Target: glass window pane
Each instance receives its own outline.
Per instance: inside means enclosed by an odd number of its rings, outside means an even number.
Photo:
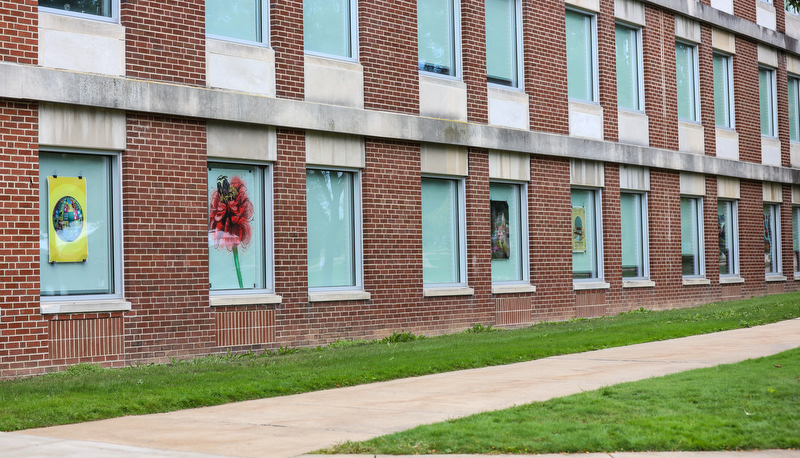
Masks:
[[[458,205],[458,182],[453,180],[422,178],[422,230],[423,252],[423,280],[424,284],[455,283],[460,282],[460,253]]]
[[[798,272],[798,269],[800,269],[800,239],[798,235],[800,232],[800,207],[794,207],[792,211],[793,211],[792,223],[793,235],[793,256],[794,272]]]
[[[676,43],[676,71],[678,114],[679,119],[693,121],[697,121],[696,106],[696,77],[694,51],[694,46],[681,43]]]
[[[354,209],[354,178],[352,173],[337,171],[307,170],[307,179],[308,280],[310,288],[321,287],[355,286],[356,282],[355,230]]]
[[[40,251],[40,266],[41,296],[108,294],[115,292],[114,277],[114,243],[112,158],[108,156],[75,154],[41,153],[39,173]],[[65,253],[82,244],[86,249],[86,261],[58,262],[59,253]],[[57,178],[80,177],[86,190],[62,188],[59,181],[48,181],[54,174]],[[83,231],[73,237],[62,237],[63,231],[54,225],[78,227]],[[81,208],[80,202],[85,202],[85,208]],[[51,244],[56,246],[51,252]],[[84,222],[77,226],[75,222]],[[51,256],[55,261],[51,263]]]
[[[759,87],[760,109],[760,116],[761,134],[765,136],[775,136],[773,114],[774,92],[772,86],[772,70],[761,68],[759,70]]]
[[[571,194],[572,218],[572,233],[573,253],[572,257],[573,279],[579,279],[598,278],[597,242],[596,238],[597,228],[595,198],[595,191],[572,189]]]
[[[644,255],[642,216],[642,194],[622,193],[620,197],[621,199],[621,232],[622,254],[622,277],[643,277]]]
[[[264,237],[264,201],[263,176],[260,168],[253,166],[247,166],[214,164],[208,166],[209,230],[209,289],[216,290],[256,289],[265,288]]]
[[[795,141],[800,141],[800,117],[798,99],[800,96],[799,85],[800,81],[796,78],[790,77],[788,87],[789,117],[790,140]]]
[[[260,0],[206,0],[206,34],[249,41],[261,41],[261,13]]]
[[[681,210],[682,273],[685,276],[695,276],[700,275],[699,260],[700,248],[698,208],[698,199],[692,198],[681,198],[680,202]]]
[[[735,222],[733,221],[732,202],[726,201],[718,201],[718,235],[719,263],[720,275],[731,275],[735,274],[733,245],[734,229]]]
[[[453,0],[426,0],[417,2],[419,70],[445,75],[455,76],[455,30]]]
[[[637,30],[619,25],[616,26],[616,63],[618,107],[636,110],[641,109],[639,98],[640,94],[639,87],[639,61],[638,38]]]
[[[566,15],[567,55],[568,96],[573,99],[589,101],[594,101],[593,72],[593,42],[591,20],[590,16],[567,10]]]
[[[304,0],[303,4],[304,22],[304,49],[307,51],[343,57],[352,57],[351,43],[350,0]]]
[[[729,57],[718,54],[713,54],[714,93],[715,115],[715,122],[716,126],[729,128],[731,127],[730,116],[730,89],[729,66]]]
[[[76,13],[80,13],[108,17],[112,17],[111,6],[111,0],[39,0],[39,6],[67,11]]]
[[[778,265],[779,260],[777,257],[777,243],[779,243],[777,236],[777,205],[764,205],[764,256],[765,270],[766,274],[779,272]]]
[[[516,0],[486,0],[486,32],[487,64],[488,82],[517,87],[517,45]]]
[[[519,281],[523,280],[522,235],[520,194],[521,186],[512,184],[505,184],[491,183],[490,187],[492,254],[492,282],[507,281]]]

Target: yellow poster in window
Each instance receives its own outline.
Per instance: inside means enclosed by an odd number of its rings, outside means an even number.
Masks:
[[[572,249],[574,253],[582,253],[586,251],[586,238],[585,215],[585,207],[572,207]]]
[[[64,177],[48,176],[48,189],[49,195],[47,216],[49,229],[48,235],[49,241],[49,262],[86,262],[88,251],[87,246],[86,201],[87,197],[86,188],[86,179],[82,177]]]

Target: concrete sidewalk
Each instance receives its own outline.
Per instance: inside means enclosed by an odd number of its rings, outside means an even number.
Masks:
[[[800,318],[763,326],[549,358],[516,364],[461,371],[331,390],[160,414],[126,417],[94,422],[0,434],[0,454],[11,457],[48,456],[78,456],[85,458],[96,456],[241,456],[294,457],[348,440],[357,441],[407,429],[419,425],[595,389],[604,386],[774,354],[800,346]],[[798,451],[764,451],[732,454],[736,456],[800,458]],[[630,458],[629,454],[596,454],[597,457]],[[671,455],[683,457],[696,454],[678,454]],[[660,457],[665,454],[646,454]]]

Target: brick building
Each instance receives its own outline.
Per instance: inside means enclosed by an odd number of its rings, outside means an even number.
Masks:
[[[120,365],[219,352],[322,344],[338,339],[378,337],[399,329],[425,334],[457,331],[478,323],[507,326],[616,313],[638,307],[658,309],[796,290],[800,177],[800,16],[763,0],[274,0],[124,0],[0,0],[0,379],[42,373],[80,362]]]

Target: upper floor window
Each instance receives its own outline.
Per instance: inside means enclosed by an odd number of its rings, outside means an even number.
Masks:
[[[798,11],[797,7],[793,6],[794,5],[789,4],[789,2],[785,0],[784,2],[785,4],[785,11],[792,14],[796,15],[800,14]]]
[[[777,137],[776,110],[775,73],[774,69],[763,67],[759,67],[759,88],[760,114],[761,136]]]
[[[222,38],[253,42],[262,42],[264,38],[263,29],[268,22],[265,17],[266,12],[261,0],[206,0],[205,10],[206,18],[206,34]]]
[[[113,17],[112,4],[115,3],[111,0],[39,0],[38,5],[42,7],[60,10],[70,13],[83,14],[105,17]]]
[[[513,87],[519,87],[521,62],[520,44],[521,40],[519,22],[521,4],[519,0],[486,0],[485,7],[486,17],[487,78],[490,83]]]
[[[417,2],[418,44],[418,54],[419,70],[440,75],[458,76],[457,68],[460,49],[459,39],[460,35],[460,16],[458,12],[458,0],[426,0]]]
[[[699,92],[698,77],[697,46],[681,42],[676,42],[676,73],[677,93],[678,115],[679,120],[699,122]]]
[[[582,13],[574,10],[566,10],[566,28],[568,95],[570,99],[593,102],[597,101],[598,97],[596,64],[597,60],[596,32],[595,19],[594,15]]]
[[[790,76],[788,80],[788,98],[789,120],[790,141],[800,141],[800,78]]]
[[[643,110],[643,81],[641,75],[642,64],[641,43],[641,29],[625,26],[617,23],[615,31],[616,37],[616,65],[617,87],[617,101],[619,107],[632,110]]]
[[[732,85],[731,57],[728,55],[713,53],[713,62],[714,92],[715,123],[716,127],[733,128],[732,100],[733,96]]]
[[[356,0],[303,0],[303,7],[304,20],[303,24],[304,36],[304,48],[306,52],[344,58],[352,58],[356,57],[357,17],[357,11]]]

